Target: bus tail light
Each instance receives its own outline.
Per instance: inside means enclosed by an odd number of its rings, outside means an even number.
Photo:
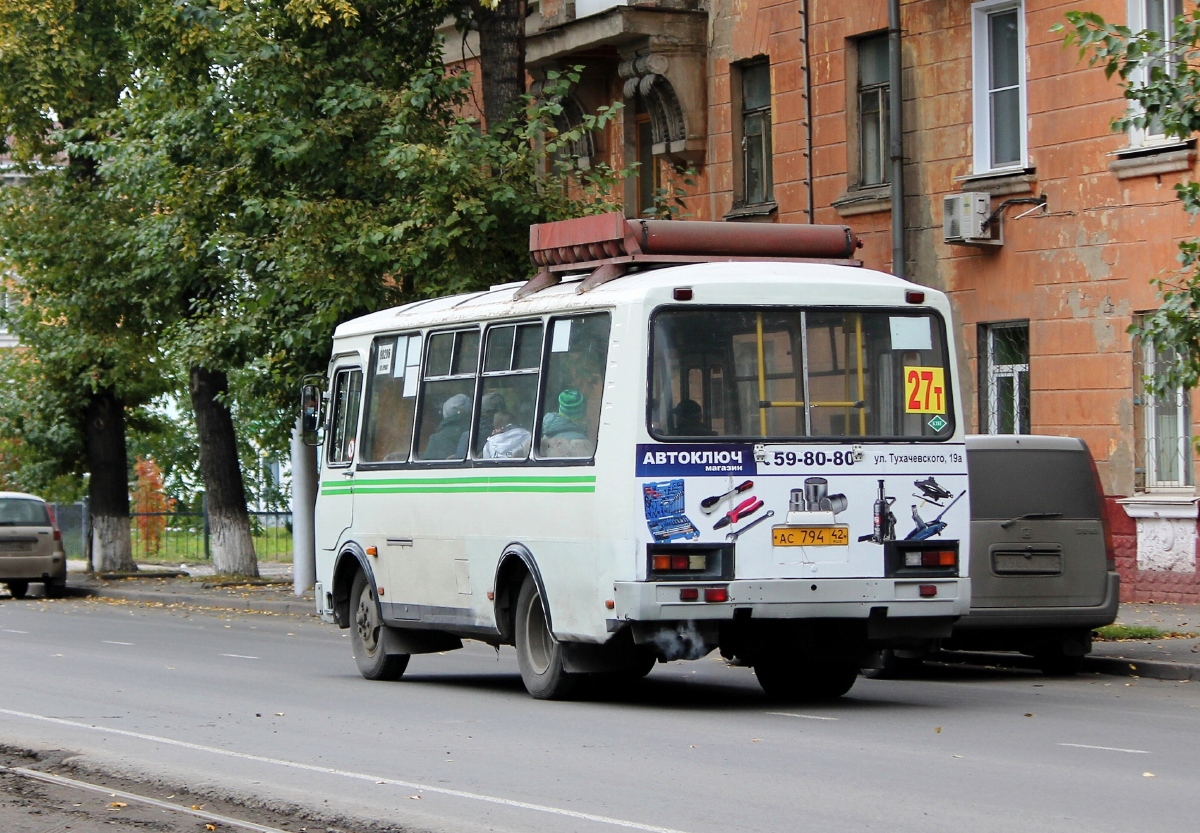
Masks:
[[[727,602],[729,598],[728,588],[724,587],[710,587],[704,589],[704,598],[705,602]]]
[[[699,592],[698,588],[680,588],[679,595],[680,601],[697,601],[699,597]]]
[[[647,545],[647,580],[665,579],[683,579],[687,581],[702,579],[733,579],[733,544],[658,543]]]
[[[899,540],[885,542],[884,547],[885,575],[889,577],[955,577],[961,575],[959,542],[955,540]]]
[[[919,593],[920,597],[933,597],[937,595],[938,590],[937,585],[931,584],[923,584],[919,586]]]
[[[957,553],[952,550],[928,550],[916,552],[905,552],[905,567],[954,567],[957,562]]]

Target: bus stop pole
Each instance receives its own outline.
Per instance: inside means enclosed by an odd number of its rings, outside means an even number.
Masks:
[[[299,418],[292,432],[291,447],[293,551],[293,578],[294,594],[299,596],[314,586],[315,580],[315,503],[317,493],[317,466],[316,449],[304,444]]]

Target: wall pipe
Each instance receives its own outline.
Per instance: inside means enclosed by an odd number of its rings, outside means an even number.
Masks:
[[[809,0],[803,0],[800,10],[802,18],[802,38],[805,87],[804,92],[805,109],[806,147],[807,186],[808,196],[807,207],[808,223],[815,223],[815,201],[813,177],[813,130],[811,56],[809,39],[810,35],[810,27]]]
[[[889,28],[889,146],[891,193],[892,271],[897,277],[906,278],[905,223],[903,171],[903,132],[902,109],[903,105],[900,0],[888,0]]]

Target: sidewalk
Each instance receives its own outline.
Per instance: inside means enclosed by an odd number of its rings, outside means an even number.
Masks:
[[[106,577],[87,574],[85,562],[70,562],[68,593],[73,596],[119,599],[133,602],[287,614],[316,615],[312,590],[299,597],[293,594],[291,563],[261,562],[258,581],[232,582],[216,579],[210,564],[185,564],[177,570],[171,565],[141,565],[139,574],[127,577]],[[1149,626],[1171,633],[1193,633],[1192,637],[1093,643],[1093,653],[1085,660],[1082,672],[1131,677],[1200,681],[1200,605],[1152,604],[1127,604],[1120,607],[1117,624]],[[960,659],[1017,668],[1035,668],[1033,660],[1017,653],[958,654]]]
[[[293,591],[291,563],[259,562],[260,579],[255,580],[239,580],[217,579],[211,564],[193,563],[178,565],[140,564],[138,574],[115,576],[88,574],[84,561],[70,561],[69,565],[68,596],[116,599],[135,602],[286,614],[315,615],[314,597],[311,589],[301,596],[296,596]]]

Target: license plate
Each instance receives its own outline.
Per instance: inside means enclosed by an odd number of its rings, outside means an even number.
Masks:
[[[772,545],[777,547],[798,546],[849,546],[849,526],[811,527],[789,527],[779,526],[772,529]]]

